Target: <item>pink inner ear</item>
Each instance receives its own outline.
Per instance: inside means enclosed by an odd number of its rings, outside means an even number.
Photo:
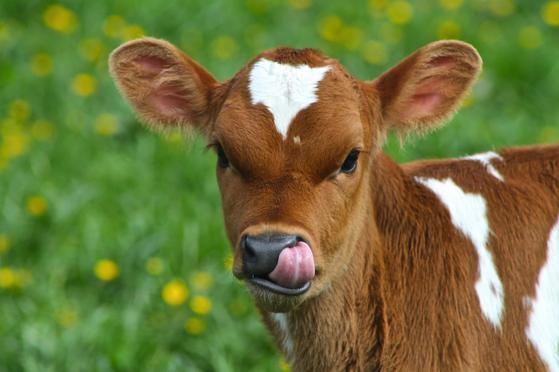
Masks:
[[[403,119],[407,121],[413,121],[422,120],[430,116],[436,116],[440,114],[440,110],[444,108],[445,99],[447,98],[444,93],[447,89],[448,81],[443,77],[436,76],[422,81],[417,84],[411,96],[408,100],[405,109],[404,107]]]
[[[134,62],[137,68],[143,73],[149,76],[154,76],[160,73],[164,69],[169,67],[169,64],[164,60],[158,57],[150,56],[140,56],[142,57],[135,58]]]
[[[174,120],[183,113],[188,103],[186,99],[185,94],[181,94],[181,91],[179,87],[161,87],[154,90],[150,95],[148,99],[150,104],[163,115]]]

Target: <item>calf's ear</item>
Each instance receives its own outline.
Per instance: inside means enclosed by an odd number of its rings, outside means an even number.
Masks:
[[[432,42],[418,50],[403,60],[397,65],[372,82],[379,97],[384,124],[388,130],[392,130],[402,137],[415,132],[421,133],[440,126],[450,119],[480,73],[482,65],[482,60],[475,48],[467,43],[451,40]]]
[[[125,43],[111,53],[109,60],[109,65],[111,74],[122,94],[134,109],[141,119],[157,129],[163,130],[175,128],[184,128],[193,127],[205,135],[209,130],[209,117],[211,110],[211,102],[212,94],[219,85],[212,75],[196,62],[166,41],[150,38],[144,38]]]

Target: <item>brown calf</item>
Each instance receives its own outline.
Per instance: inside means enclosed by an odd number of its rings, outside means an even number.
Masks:
[[[456,159],[397,165],[380,150],[388,132],[407,133],[429,131],[449,119],[481,70],[481,59],[473,46],[457,41],[439,41],[423,47],[377,79],[365,82],[354,79],[339,63],[312,49],[277,48],[260,54],[228,81],[219,83],[198,64],[166,41],[147,38],[124,44],[110,56],[110,69],[121,91],[143,120],[157,128],[192,127],[205,136],[218,155],[217,175],[222,195],[226,229],[234,252],[234,275],[244,280],[282,352],[295,370],[477,371],[559,371],[559,146],[512,149]]]

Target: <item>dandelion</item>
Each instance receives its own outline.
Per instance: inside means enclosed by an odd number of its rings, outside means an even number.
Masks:
[[[119,268],[117,264],[113,260],[107,259],[102,259],[97,261],[94,267],[94,271],[95,275],[98,279],[102,281],[107,282],[111,281],[115,279],[119,276]]]
[[[207,297],[206,296],[196,295],[198,296],[193,296],[193,297],[190,302],[190,307],[193,312],[199,315],[204,315],[208,314],[211,310],[212,308],[212,304],[211,300]]]
[[[126,26],[126,22],[121,16],[115,15],[110,15],[105,21],[103,25],[103,32],[109,37],[114,38],[118,38],[122,35],[123,31]]]
[[[10,242],[6,234],[0,234],[0,254],[6,253],[10,248]]]
[[[187,319],[184,325],[185,331],[189,334],[194,335],[198,335],[202,333],[205,329],[206,327],[204,321],[201,319],[196,317],[192,317],[192,318]]]
[[[90,74],[83,73],[77,75],[73,80],[72,84],[72,88],[75,94],[85,97],[89,96],[96,91],[97,83],[96,79]]]
[[[402,39],[403,37],[403,33],[401,29],[401,28],[395,26],[390,23],[385,23],[380,27],[379,34],[382,39],[386,42],[391,44],[395,44],[399,43]]]
[[[540,31],[537,27],[531,26],[528,26],[521,28],[518,34],[518,42],[520,46],[526,49],[533,49],[537,48],[542,45],[543,41],[542,35]]]
[[[412,18],[413,14],[413,9],[410,3],[402,0],[397,0],[399,1],[390,2],[387,8],[386,13],[390,21],[395,24],[399,25],[403,25],[409,23]]]
[[[330,42],[335,42],[339,40],[339,36],[344,25],[342,21],[339,17],[335,15],[331,15],[326,17],[322,19],[319,25],[319,32],[322,38]]]
[[[9,40],[10,38],[10,30],[7,23],[2,21],[0,21],[0,42]]]
[[[189,293],[188,289],[184,283],[179,280],[175,279],[170,281],[163,287],[161,295],[164,302],[171,306],[179,306],[183,304],[188,298]]]
[[[124,27],[121,34],[121,38],[125,41],[140,38],[144,36],[145,36],[145,32],[141,26],[137,25],[131,25]]]
[[[215,55],[218,59],[225,60],[232,58],[236,54],[238,50],[238,46],[236,42],[232,37],[228,36],[221,36],[212,41],[211,47],[214,57]]]
[[[27,149],[29,142],[28,135],[18,128],[14,128],[6,132],[3,136],[3,142],[0,148],[0,157],[1,157],[7,160],[17,157],[25,153]]]
[[[53,61],[52,57],[48,54],[44,53],[38,53],[33,56],[31,62],[31,72],[35,75],[41,77],[49,75],[53,69]]]
[[[77,25],[77,18],[74,12],[59,4],[55,4],[48,7],[43,14],[43,20],[46,26],[56,31],[63,33],[70,33],[74,31]]]
[[[99,134],[103,136],[112,136],[117,132],[118,128],[118,122],[117,118],[113,115],[108,113],[103,113],[98,115],[95,121],[94,128],[95,126],[95,131]]]
[[[508,16],[513,13],[515,9],[515,5],[513,1],[514,0],[490,0],[488,6],[489,4],[489,10],[495,15],[500,17],[504,17]]]
[[[162,260],[160,258],[156,257],[151,257],[146,261],[145,266],[146,271],[151,275],[155,276],[159,275],[163,272],[164,268],[164,264]]]
[[[383,11],[386,7],[388,3],[388,0],[369,0],[368,2],[368,6],[371,14],[373,14],[373,15],[378,12]]]
[[[233,266],[233,257],[230,253],[225,259],[223,264],[225,269],[229,271],[231,271]]]
[[[546,24],[557,27],[559,26],[559,1],[549,1],[543,6],[541,14],[543,19]]]
[[[288,0],[288,4],[294,9],[299,10],[304,10],[309,8],[312,4],[312,0]]]
[[[205,291],[209,289],[213,284],[214,280],[212,275],[208,272],[198,272],[193,275],[192,281],[193,287],[199,290]]]
[[[37,120],[31,127],[31,134],[34,139],[41,141],[46,141],[52,138],[55,130],[53,125],[49,121],[45,120]]]
[[[101,59],[105,52],[105,47],[102,42],[98,39],[94,38],[89,38],[81,41],[79,45],[79,50],[82,57],[87,60],[93,62],[97,61]]]
[[[289,372],[291,370],[288,363],[287,362],[284,358],[281,358],[279,361],[279,368],[281,372]]]
[[[387,51],[385,47],[382,43],[377,41],[373,40],[366,42],[362,50],[362,55],[365,60],[369,63],[374,64],[382,64],[386,62],[388,57]]]
[[[10,103],[9,110],[9,116],[17,121],[21,122],[26,120],[30,116],[31,110],[29,105],[25,100],[18,99]]]
[[[449,10],[455,10],[459,8],[463,5],[463,0],[439,0],[440,4],[444,9]]]
[[[48,206],[46,201],[43,197],[38,195],[35,195],[28,198],[26,204],[26,208],[28,213],[34,217],[38,217],[42,216],[47,212]]]
[[[439,24],[437,32],[439,39],[454,39],[459,38],[459,37],[461,33],[461,29],[459,25],[455,22],[451,20],[446,20]]]
[[[360,45],[362,37],[362,30],[357,27],[350,26],[348,27],[343,27],[340,37],[340,42],[346,49],[350,50],[354,50]]]
[[[7,289],[14,287],[17,281],[15,272],[9,267],[4,267],[0,268],[0,288]]]

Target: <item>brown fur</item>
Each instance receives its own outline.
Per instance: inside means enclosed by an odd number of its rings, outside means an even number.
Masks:
[[[309,292],[295,298],[272,294],[249,283],[249,288],[268,328],[294,370],[474,371],[544,370],[543,364],[524,334],[529,316],[522,298],[534,295],[536,278],[546,258],[546,241],[559,213],[559,146],[502,150],[502,159],[491,162],[506,180],[500,183],[478,162],[462,159],[416,162],[399,167],[379,150],[388,131],[404,134],[432,130],[450,117],[475,80],[481,68],[481,60],[473,47],[458,41],[443,41],[429,44],[374,81],[363,83],[352,78],[338,63],[316,51],[281,48],[263,52],[229,81],[219,84],[203,68],[168,43],[153,39],[145,39],[122,45],[110,58],[111,72],[125,96],[143,119],[161,126],[190,123],[213,144],[221,144],[232,166],[217,170],[227,231],[234,253],[234,274],[243,280],[239,243],[242,235],[281,231],[299,235],[307,239],[315,257],[316,275]],[[478,276],[478,258],[471,241],[453,226],[448,211],[432,192],[413,178],[419,176],[440,179],[450,178],[466,192],[480,194],[485,198],[491,231],[489,245],[505,290],[505,309],[499,331],[483,317],[474,286]],[[248,88],[248,74],[253,63],[261,57],[287,64],[331,67],[317,92],[319,100],[296,116],[285,140],[275,131],[272,116],[264,106],[251,104]],[[356,147],[362,150],[356,173],[349,175],[337,172],[348,153]],[[274,319],[271,312],[286,312],[287,334]]]

